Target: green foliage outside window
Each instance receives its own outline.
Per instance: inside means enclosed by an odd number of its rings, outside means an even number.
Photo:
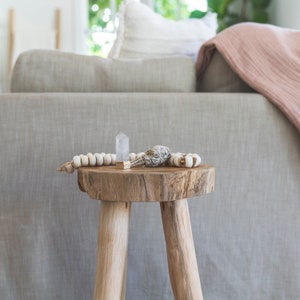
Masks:
[[[219,26],[218,30],[219,32],[232,25],[242,22],[247,22],[268,23],[269,19],[268,12],[268,8],[271,3],[271,0],[207,0],[209,10],[217,13]],[[200,18],[203,16],[203,12],[197,11],[194,11],[191,16]],[[200,14],[197,17],[196,13]]]
[[[179,6],[177,0],[155,0],[154,5],[154,11],[159,14],[166,18],[174,20],[181,19],[185,19],[189,17],[190,13],[188,10],[188,6],[184,1],[180,1],[182,2]]]
[[[105,56],[102,52],[105,45],[111,42],[110,38],[105,41],[105,37],[101,43],[97,40],[97,33],[105,34],[114,36],[112,35],[115,30],[115,23],[114,16],[111,14],[113,13],[110,7],[110,0],[88,0],[89,33],[88,38],[88,43],[90,51],[90,54],[95,54]],[[116,0],[116,12],[122,0]]]

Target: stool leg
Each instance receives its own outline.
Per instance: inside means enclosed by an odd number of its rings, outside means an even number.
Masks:
[[[198,270],[193,238],[190,221],[187,199],[180,200],[169,202],[161,202],[161,211],[167,251],[169,271],[170,279],[173,291],[174,297],[177,300],[203,300],[203,298]]]
[[[100,216],[98,232],[98,250],[96,276],[94,290],[94,300],[116,300],[125,299],[126,277],[127,261],[128,238],[130,215],[131,203],[108,201],[101,201]]]

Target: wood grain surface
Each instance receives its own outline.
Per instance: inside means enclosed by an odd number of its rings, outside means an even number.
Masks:
[[[168,261],[169,273],[171,284],[175,300],[203,300],[202,292],[195,251],[190,221],[187,199],[183,199],[167,203],[164,202],[160,203],[162,219],[166,244]]]
[[[129,226],[131,203],[121,202],[115,202],[101,201],[100,216],[98,232],[98,249],[96,275],[94,289],[94,300],[121,300],[125,299],[126,285],[127,259]]]
[[[115,166],[93,167],[82,167],[78,169],[78,182],[80,189],[88,194],[91,198],[99,200],[112,201],[136,202],[155,201],[160,202],[171,201],[193,197],[209,193],[214,190],[215,178],[215,167],[207,165],[200,165],[199,167],[193,168],[159,167],[152,168],[150,167],[139,167],[126,170],[118,170]]]

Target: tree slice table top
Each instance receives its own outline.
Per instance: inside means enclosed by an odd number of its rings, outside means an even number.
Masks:
[[[137,202],[162,202],[173,201],[193,197],[210,193],[214,190],[215,178],[215,167],[208,165],[200,165],[199,167],[193,168],[161,167],[138,167],[127,170],[122,170],[118,169],[114,166],[92,167],[82,167],[78,169],[78,183],[81,191],[85,192],[93,199],[108,201]]]

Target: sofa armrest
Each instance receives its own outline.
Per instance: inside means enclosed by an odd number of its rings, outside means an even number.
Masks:
[[[216,49],[213,56],[202,77],[197,79],[197,83],[196,88],[198,92],[208,92],[243,93],[251,93],[256,92],[235,73],[224,59]]]
[[[1,264],[0,299],[37,299],[47,295],[57,295],[57,298],[78,300],[92,298],[97,244],[98,202],[90,200],[88,196],[78,190],[76,175],[58,173],[54,170],[63,162],[70,160],[76,154],[91,152],[114,152],[114,136],[121,130],[129,135],[131,152],[142,151],[155,144],[165,144],[174,151],[199,153],[204,163],[214,164],[216,168],[216,184],[214,193],[189,201],[194,238],[203,290],[204,298],[225,299],[252,299],[254,295],[258,295],[256,299],[276,299],[279,290],[282,299],[296,299],[300,293],[300,288],[297,280],[300,268],[299,254],[300,242],[299,230],[300,160],[300,140],[298,132],[268,100],[258,94],[146,93],[44,94],[8,94],[0,96],[0,134],[1,138],[0,207],[0,258]],[[133,205],[130,237],[127,294],[128,299],[172,299],[164,243],[158,205]]]

